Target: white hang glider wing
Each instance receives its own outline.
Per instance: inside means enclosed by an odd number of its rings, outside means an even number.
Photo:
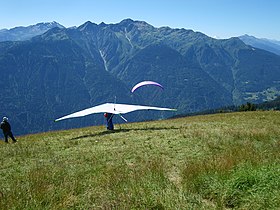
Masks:
[[[82,117],[87,115],[99,113],[106,113],[104,112],[115,114],[119,114],[119,115],[135,111],[142,110],[150,110],[169,111],[178,111],[175,109],[166,108],[156,107],[147,106],[137,105],[120,104],[110,103],[106,103],[104,104],[103,104],[96,106],[77,112],[73,113],[69,115],[64,116],[55,120],[56,122],[61,120],[78,117]]]

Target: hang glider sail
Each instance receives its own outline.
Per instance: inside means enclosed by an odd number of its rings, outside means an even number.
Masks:
[[[92,114],[101,113],[106,113],[119,114],[119,115],[135,111],[142,110],[150,110],[169,111],[178,111],[175,109],[165,108],[159,107],[155,107],[138,105],[120,104],[110,103],[106,103],[104,104],[103,104],[96,106],[77,112],[73,113],[69,115],[64,116],[55,120],[56,122],[62,120],[72,118],[81,117]]]
[[[131,91],[132,93],[139,88],[146,85],[152,85],[157,86],[163,89],[163,86],[160,84],[156,82],[152,81],[143,81],[139,83],[134,86]]]

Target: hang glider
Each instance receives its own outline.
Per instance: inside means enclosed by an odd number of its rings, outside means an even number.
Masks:
[[[143,81],[139,83],[134,86],[131,91],[132,93],[139,88],[143,86],[150,85],[158,86],[159,87],[163,89],[163,86],[160,84],[156,82],[152,81]]]
[[[120,104],[110,103],[106,103],[104,104],[98,105],[90,108],[73,113],[69,115],[64,116],[55,120],[56,122],[62,120],[72,118],[81,117],[92,114],[101,113],[108,113],[117,114],[119,115],[135,111],[142,110],[150,110],[169,111],[178,111],[175,109],[165,108],[159,107],[155,107],[138,105]]]

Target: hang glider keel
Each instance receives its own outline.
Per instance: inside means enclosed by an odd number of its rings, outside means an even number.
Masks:
[[[127,122],[127,120],[120,114],[125,114],[131,112],[141,110],[149,110],[168,111],[178,111],[175,109],[166,108],[158,107],[147,106],[137,105],[122,104],[110,103],[106,103],[104,104],[98,105],[93,107],[76,112],[59,118],[55,120],[55,122],[71,118],[81,117],[86,116],[91,114],[104,113],[110,113],[119,115],[123,120]]]

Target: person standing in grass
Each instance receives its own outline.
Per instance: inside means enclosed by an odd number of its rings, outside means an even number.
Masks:
[[[107,124],[107,130],[114,130],[114,127],[112,119],[114,115],[115,114],[109,113],[104,113],[104,117],[106,118]]]
[[[3,131],[4,136],[6,144],[7,142],[8,144],[8,137],[10,137],[13,141],[14,143],[17,142],[17,141],[13,135],[12,131],[11,130],[11,126],[8,121],[8,118],[7,117],[3,117],[3,121],[1,123],[1,128]]]

